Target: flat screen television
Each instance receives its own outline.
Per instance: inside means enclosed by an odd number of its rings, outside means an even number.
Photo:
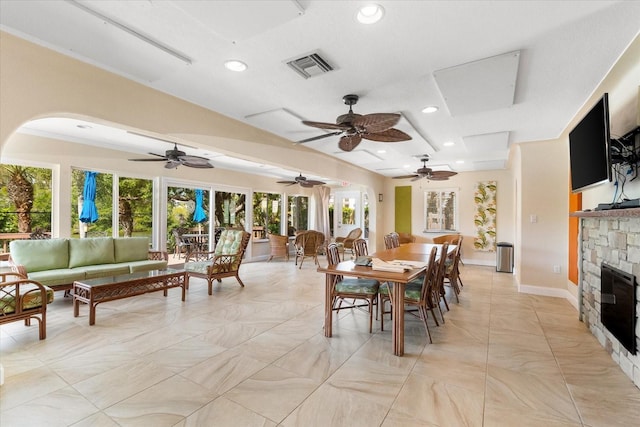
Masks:
[[[605,182],[612,180],[610,149],[610,140],[608,94],[606,93],[601,98],[575,127],[569,134],[571,191],[576,193]]]

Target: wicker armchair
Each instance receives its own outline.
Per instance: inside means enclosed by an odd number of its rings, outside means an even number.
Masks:
[[[357,239],[361,237],[362,233],[362,229],[357,228],[350,231],[346,237],[335,237],[335,241],[340,251],[344,253],[347,250],[353,252],[353,242]]]
[[[42,340],[46,338],[46,314],[47,304],[52,302],[54,297],[54,293],[52,289],[35,281],[24,278],[21,274],[12,273],[0,273],[0,324],[23,320],[26,326],[31,326],[31,319],[37,320],[39,325],[39,339]]]
[[[206,279],[208,284],[208,294],[212,296],[213,281],[216,280],[220,283],[222,278],[229,277],[235,277],[239,284],[244,288],[244,284],[239,276],[239,271],[245,251],[250,240],[251,234],[243,230],[226,229],[222,232],[214,251],[210,252],[203,252],[199,253],[196,259],[201,259],[208,258],[203,261],[186,262],[184,266],[187,276],[185,287],[189,288],[190,277],[197,277]]]
[[[268,261],[270,261],[275,257],[284,257],[287,262],[289,259],[289,240],[288,236],[281,235],[268,233],[268,237],[271,251]]]

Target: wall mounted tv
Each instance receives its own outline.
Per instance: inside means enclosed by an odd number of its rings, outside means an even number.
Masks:
[[[571,190],[575,193],[608,181],[612,179],[610,152],[610,140],[608,94],[606,93],[601,98],[575,127],[569,134],[570,164]]]

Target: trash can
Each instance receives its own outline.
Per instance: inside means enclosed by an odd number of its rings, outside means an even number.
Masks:
[[[496,271],[501,272],[513,273],[513,244],[506,242],[497,242],[497,250]]]

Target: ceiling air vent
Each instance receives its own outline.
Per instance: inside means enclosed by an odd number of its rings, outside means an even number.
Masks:
[[[288,67],[289,66],[306,79],[321,74],[326,73],[333,70],[333,67],[326,62],[321,56],[315,53],[296,59],[287,62]]]

